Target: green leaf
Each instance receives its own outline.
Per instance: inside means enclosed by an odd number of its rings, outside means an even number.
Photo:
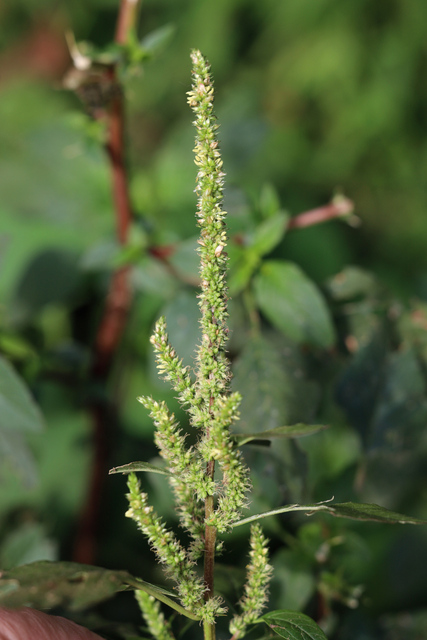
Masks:
[[[94,605],[111,597],[118,592],[130,589],[136,589],[143,590],[182,614],[194,620],[199,619],[170,598],[177,597],[171,592],[134,577],[126,571],[114,571],[87,565],[69,562],[57,562],[41,561],[18,567],[12,570],[2,572],[0,580],[0,605],[8,607],[19,607],[25,605],[40,609],[48,609],[60,606],[66,607],[72,610],[80,610]]]
[[[327,504],[323,505],[323,510],[327,511],[333,516],[357,520],[374,521],[382,523],[399,524],[427,524],[427,520],[423,520],[391,511],[381,506],[374,504],[345,502],[329,505]]]
[[[76,256],[70,251],[54,248],[42,250],[29,261],[20,280],[16,289],[12,307],[12,317],[15,322],[27,322],[32,314],[37,313],[47,305],[54,303],[64,303],[70,300],[76,294],[79,284],[80,275]]]
[[[259,620],[265,622],[275,633],[287,640],[327,640],[326,636],[320,627],[309,617],[299,612],[284,610],[277,610],[266,614]]]
[[[12,472],[19,475],[28,487],[35,485],[37,480],[37,472],[32,454],[25,442],[23,435],[29,432],[41,432],[44,426],[43,419],[40,411],[23,380],[18,375],[10,364],[0,355],[0,459],[3,475],[7,472]]]
[[[374,292],[376,283],[374,276],[365,270],[355,266],[348,266],[328,281],[327,287],[331,295],[334,299],[339,301],[346,300],[359,296],[364,296]]]
[[[109,470],[109,474],[116,474],[120,473],[124,474],[143,471],[146,472],[151,472],[172,477],[174,475],[165,469],[156,466],[149,463],[136,461],[131,463],[116,467]]]
[[[306,366],[299,349],[280,334],[271,333],[266,335],[251,337],[246,343],[243,350],[233,365],[233,374],[232,389],[241,393],[242,401],[240,408],[240,429],[245,434],[257,434],[262,428],[262,432],[280,427],[284,424],[292,424],[308,422],[318,401],[318,393],[316,385],[307,379]]]
[[[235,434],[233,437],[238,447],[255,440],[269,440],[275,438],[292,438],[306,436],[327,428],[327,425],[309,425],[301,423],[293,425],[283,426],[272,429],[251,434]]]
[[[168,43],[172,37],[175,31],[175,26],[172,24],[167,24],[147,34],[141,41],[140,46],[142,51],[149,57],[153,56],[160,52]]]
[[[262,187],[260,195],[259,205],[261,213],[264,219],[272,217],[280,208],[280,200],[278,194],[276,190],[270,183],[265,183]]]
[[[254,288],[256,300],[261,310],[274,326],[299,343],[306,343],[325,348],[329,347],[333,344],[335,337],[334,327],[326,304],[322,296],[310,279],[293,263],[281,261],[266,261],[254,280]]]
[[[296,504],[290,505],[274,510],[255,515],[235,522],[232,526],[235,527],[260,519],[273,515],[277,515],[283,513],[298,511],[306,511],[308,516],[316,512],[326,512],[336,517],[358,520],[392,524],[427,524],[427,520],[422,520],[394,512],[375,504],[359,503],[354,503],[350,502],[331,504],[329,501],[307,505],[302,505]]]
[[[250,245],[251,249],[260,257],[272,251],[282,239],[285,234],[289,217],[289,215],[281,211],[279,211],[264,221],[255,229]]]
[[[24,382],[18,375],[13,368],[4,358],[0,356],[0,429],[7,429],[12,431],[31,432],[41,431],[43,428],[43,419],[40,411]]]

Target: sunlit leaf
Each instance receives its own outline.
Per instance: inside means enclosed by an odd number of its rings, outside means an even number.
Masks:
[[[266,261],[257,275],[254,279],[254,288],[256,300],[261,310],[273,325],[295,341],[301,343],[307,343],[326,348],[333,344],[335,337],[334,329],[328,309],[324,300],[319,291],[310,279],[294,263],[282,261]]]
[[[151,472],[159,474],[169,476],[174,475],[165,469],[156,466],[149,463],[137,461],[117,467],[113,468],[109,470],[109,474],[116,474],[120,473],[124,474],[143,471],[144,472]]]
[[[327,640],[326,636],[320,627],[309,617],[299,612],[284,610],[277,610],[266,614],[260,619],[266,623],[275,633],[287,640]]]

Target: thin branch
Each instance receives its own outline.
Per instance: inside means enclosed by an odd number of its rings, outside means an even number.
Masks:
[[[74,560],[91,565],[95,560],[97,527],[104,484],[108,469],[109,439],[107,425],[111,423],[112,408],[104,401],[94,400],[90,408],[92,422],[94,454],[90,481],[86,503],[81,514],[75,543]],[[116,87],[108,108],[104,113],[107,123],[107,132],[106,152],[110,162],[113,200],[116,224],[116,235],[121,246],[127,242],[132,215],[125,158],[125,124],[123,95],[118,82],[116,66],[112,66],[105,70],[106,78],[112,87]],[[104,310],[95,339],[91,371],[91,379],[104,388],[109,376],[116,352],[125,329],[132,298],[128,278],[129,269],[123,266],[112,274]],[[139,0],[122,0],[117,21],[115,40],[117,44],[125,44],[135,26]]]
[[[343,196],[338,196],[329,204],[300,214],[290,219],[286,228],[289,230],[311,226],[318,224],[337,218],[348,216],[354,211],[354,202]]]

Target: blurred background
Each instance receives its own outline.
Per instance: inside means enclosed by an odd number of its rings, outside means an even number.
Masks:
[[[111,568],[127,568],[154,582],[161,582],[145,544],[125,517],[124,478],[106,475],[109,467],[155,456],[151,421],[134,398],[151,393],[166,398],[180,417],[181,411],[165,385],[157,381],[148,341],[154,320],[163,312],[169,320],[172,341],[190,365],[198,317],[193,286],[197,281],[192,114],[184,96],[191,86],[189,50],[197,47],[209,58],[214,72],[219,133],[227,180],[225,202],[235,246],[250,245],[249,236],[271,207],[293,216],[328,204],[337,192],[352,200],[356,216],[289,232],[267,255],[297,265],[321,294],[336,339],[313,342],[287,334],[261,306],[262,338],[245,352],[251,329],[242,289],[237,286],[231,309],[231,347],[237,389],[251,397],[254,383],[266,415],[253,417],[254,407],[242,404],[242,422],[249,432],[300,421],[330,424],[331,428],[310,438],[273,446],[267,457],[255,448],[248,455],[255,471],[255,508],[272,508],[286,501],[335,499],[369,501],[427,519],[427,182],[427,47],[424,29],[427,7],[415,0],[285,0],[156,0],[142,3],[137,33],[151,59],[127,69],[121,77],[125,94],[129,184],[134,218],[126,247],[118,248],[108,157],[103,148],[103,130],[63,82],[72,65],[64,33],[92,43],[98,52],[111,52],[119,0],[88,0],[84,3],[19,0],[0,6],[0,351],[37,402],[40,430],[25,426],[12,435],[7,423],[0,424],[1,479],[0,490],[0,559],[3,569],[41,558],[87,561]],[[294,518],[268,524],[277,576],[272,598],[274,607],[302,609],[325,624],[331,638],[396,640],[427,637],[427,531],[423,528],[344,523],[330,518]],[[131,265],[133,300],[125,328],[104,376],[93,375],[94,348],[113,269]],[[128,623],[138,618],[131,600],[122,595],[106,610],[100,607],[93,616],[121,621],[121,626],[108,627],[111,637],[129,637]],[[173,520],[165,487],[156,477],[147,479],[158,512]],[[240,531],[229,539],[230,550],[223,563],[246,564]],[[223,567],[217,588],[239,585],[240,574]]]

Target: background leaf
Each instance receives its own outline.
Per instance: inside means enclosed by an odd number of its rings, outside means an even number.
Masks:
[[[335,337],[334,327],[328,310],[325,301],[315,286],[295,264],[283,261],[265,261],[254,281],[254,288],[257,304],[261,310],[273,325],[297,342],[327,348],[333,344]]]
[[[165,469],[159,467],[145,462],[134,462],[127,464],[116,467],[109,470],[109,474],[116,474],[120,473],[124,474],[129,473],[142,471],[147,472],[152,472],[168,476],[173,476],[170,472]]]

